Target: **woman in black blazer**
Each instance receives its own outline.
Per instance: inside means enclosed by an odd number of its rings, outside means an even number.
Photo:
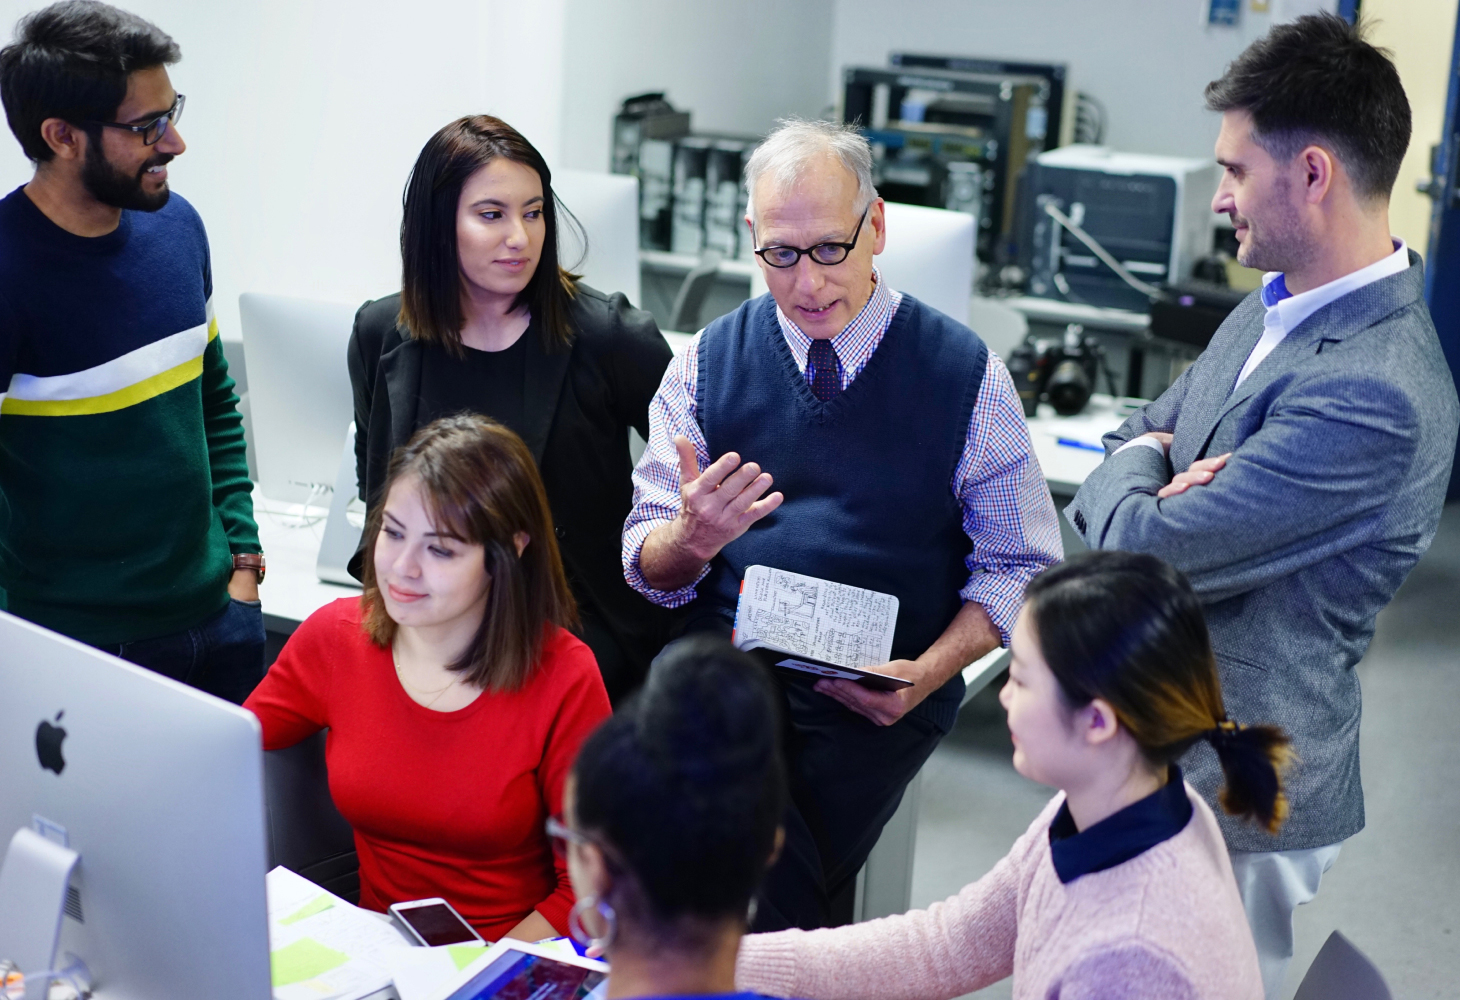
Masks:
[[[392,453],[418,428],[443,415],[464,411],[483,413],[504,423],[524,439],[541,469],[565,567],[583,620],[583,638],[594,652],[614,702],[637,687],[667,636],[671,615],[634,592],[624,580],[620,557],[621,532],[633,498],[628,428],[648,437],[648,406],[672,355],[650,314],[630,306],[622,293],[605,294],[585,285],[558,264],[557,213],[548,167],[537,150],[510,126],[488,115],[454,121],[427,141],[407,183],[402,227],[403,293],[365,303],[357,313],[348,359],[355,401],[357,466],[362,500],[375,504]]]

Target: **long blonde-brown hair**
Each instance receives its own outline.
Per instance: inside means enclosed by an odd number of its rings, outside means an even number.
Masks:
[[[420,429],[392,458],[381,498],[369,516],[365,531],[362,608],[364,630],[378,646],[392,645],[398,626],[385,609],[374,567],[375,548],[392,486],[409,478],[417,481],[435,530],[470,544],[482,544],[490,588],[482,621],[466,653],[448,668],[465,673],[469,682],[486,691],[511,691],[522,687],[539,661],[549,625],[576,629],[578,622],[575,603],[567,584],[553,530],[552,517],[534,460],[521,438],[501,424],[481,415],[464,414],[439,419]],[[521,532],[530,540],[519,557],[514,539]]]

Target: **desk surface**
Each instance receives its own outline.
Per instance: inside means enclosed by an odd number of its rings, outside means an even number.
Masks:
[[[269,630],[285,634],[320,607],[342,597],[358,597],[360,589],[319,581],[315,565],[324,528],[324,509],[274,502],[255,491],[255,511],[262,546],[268,558],[267,580],[259,592]],[[1096,394],[1084,412],[1074,417],[1060,418],[1046,405],[1041,405],[1039,415],[1029,421],[1032,446],[1052,492],[1071,495],[1103,459],[1100,436],[1117,428],[1140,403]],[[671,341],[678,351],[689,338],[681,334]]]
[[[275,502],[263,497],[255,488],[254,496],[255,516],[268,564],[266,579],[259,589],[267,628],[278,633],[291,633],[298,624],[320,607],[342,597],[359,597],[360,588],[326,583],[319,580],[316,571],[316,562],[325,524],[324,515],[328,512],[323,508],[304,508],[300,505]]]
[[[1103,435],[1115,430],[1145,401],[1094,394],[1083,412],[1071,417],[1058,417],[1048,404],[1041,404],[1037,416],[1028,421],[1033,449],[1052,493],[1071,496],[1104,458]]]

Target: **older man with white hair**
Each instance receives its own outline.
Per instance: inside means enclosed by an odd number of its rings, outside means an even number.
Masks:
[[[891,661],[876,669],[914,681],[914,687],[883,693],[847,681],[778,676],[787,704],[787,751],[793,801],[786,820],[786,844],[764,890],[755,930],[825,926],[845,918],[856,876],[910,780],[954,722],[963,692],[960,668],[1008,641],[1028,580],[1062,556],[1056,514],[1032,450],[1015,389],[1004,365],[967,326],[887,286],[872,263],[887,239],[883,203],[872,184],[870,148],[854,128],[828,122],[784,121],[754,153],[746,169],[750,229],[769,292],[709,324],[670,366],[650,407],[650,439],[635,473],[635,504],[624,529],[623,558],[627,581],[656,604],[689,607],[685,631],[730,633],[744,569],[759,563],[894,595],[900,600]]]

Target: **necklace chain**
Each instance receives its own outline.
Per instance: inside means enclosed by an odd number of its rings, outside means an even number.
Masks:
[[[429,695],[434,695],[429,702],[424,703],[423,707],[430,708],[439,700],[444,693],[458,684],[460,677],[455,678],[448,684],[437,691],[433,692],[416,687],[406,680],[400,663],[397,651],[393,643],[391,650],[393,663],[399,680],[408,690],[424,696]]]

